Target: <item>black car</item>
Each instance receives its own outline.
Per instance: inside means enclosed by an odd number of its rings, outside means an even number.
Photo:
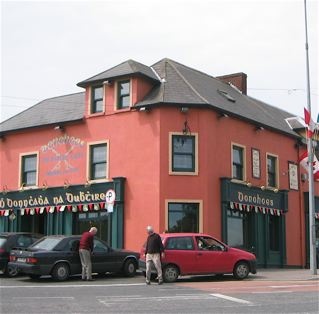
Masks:
[[[25,248],[29,246],[44,236],[39,234],[24,232],[2,232],[0,235],[0,270],[5,274],[10,277],[16,276],[18,272],[15,267],[8,267],[9,257],[11,249],[16,248]]]
[[[60,281],[67,280],[72,275],[81,274],[82,270],[78,249],[81,236],[77,235],[68,236],[64,235],[57,235],[53,236],[47,236],[38,241],[28,248],[23,250],[11,250],[9,266],[13,267],[17,267],[19,271],[28,275],[32,278],[36,279],[44,275],[51,275],[56,280]],[[131,251],[111,248],[107,243],[95,237],[94,242],[94,247],[91,258],[92,264],[92,272],[100,274],[111,273],[121,273],[127,276],[134,276],[138,267],[139,253]]]

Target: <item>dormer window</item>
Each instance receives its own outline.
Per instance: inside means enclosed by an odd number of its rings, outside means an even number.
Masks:
[[[91,104],[90,112],[91,114],[103,112],[104,111],[103,98],[103,86],[95,86],[97,87],[92,87]]]
[[[119,81],[117,87],[117,109],[120,109],[129,108],[130,104],[130,80],[127,80],[123,81]]]

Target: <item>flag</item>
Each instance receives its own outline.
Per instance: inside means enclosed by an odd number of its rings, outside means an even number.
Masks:
[[[319,162],[315,154],[313,156],[313,170],[314,180],[319,180]],[[308,171],[308,152],[306,151],[300,156],[299,161],[299,162],[302,167]]]
[[[305,108],[304,109],[304,119],[307,126],[307,137],[310,138],[312,137],[316,128],[316,123],[311,119],[311,115],[309,111]]]

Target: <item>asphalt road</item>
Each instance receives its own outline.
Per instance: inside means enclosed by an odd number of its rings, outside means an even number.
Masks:
[[[5,314],[17,313],[21,314],[48,313],[62,313],[66,314],[85,313],[202,313],[319,313],[319,282],[314,280],[284,280],[280,281],[260,280],[252,275],[248,280],[238,281],[226,276],[220,280],[215,277],[202,277],[184,278],[173,284],[158,285],[154,282],[149,286],[145,285],[143,277],[125,278],[113,276],[98,277],[94,282],[84,282],[76,278],[61,283],[55,282],[48,278],[42,278],[36,281],[31,280],[27,277],[20,276],[16,278],[10,278],[0,277],[0,313]]]

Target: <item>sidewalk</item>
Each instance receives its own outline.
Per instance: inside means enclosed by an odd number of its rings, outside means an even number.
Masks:
[[[250,275],[251,278],[255,277],[256,279],[263,280],[285,281],[294,280],[292,281],[301,280],[318,280],[319,282],[319,270],[317,270],[317,275],[313,275],[310,270],[311,269],[257,269],[257,274],[255,275]]]

